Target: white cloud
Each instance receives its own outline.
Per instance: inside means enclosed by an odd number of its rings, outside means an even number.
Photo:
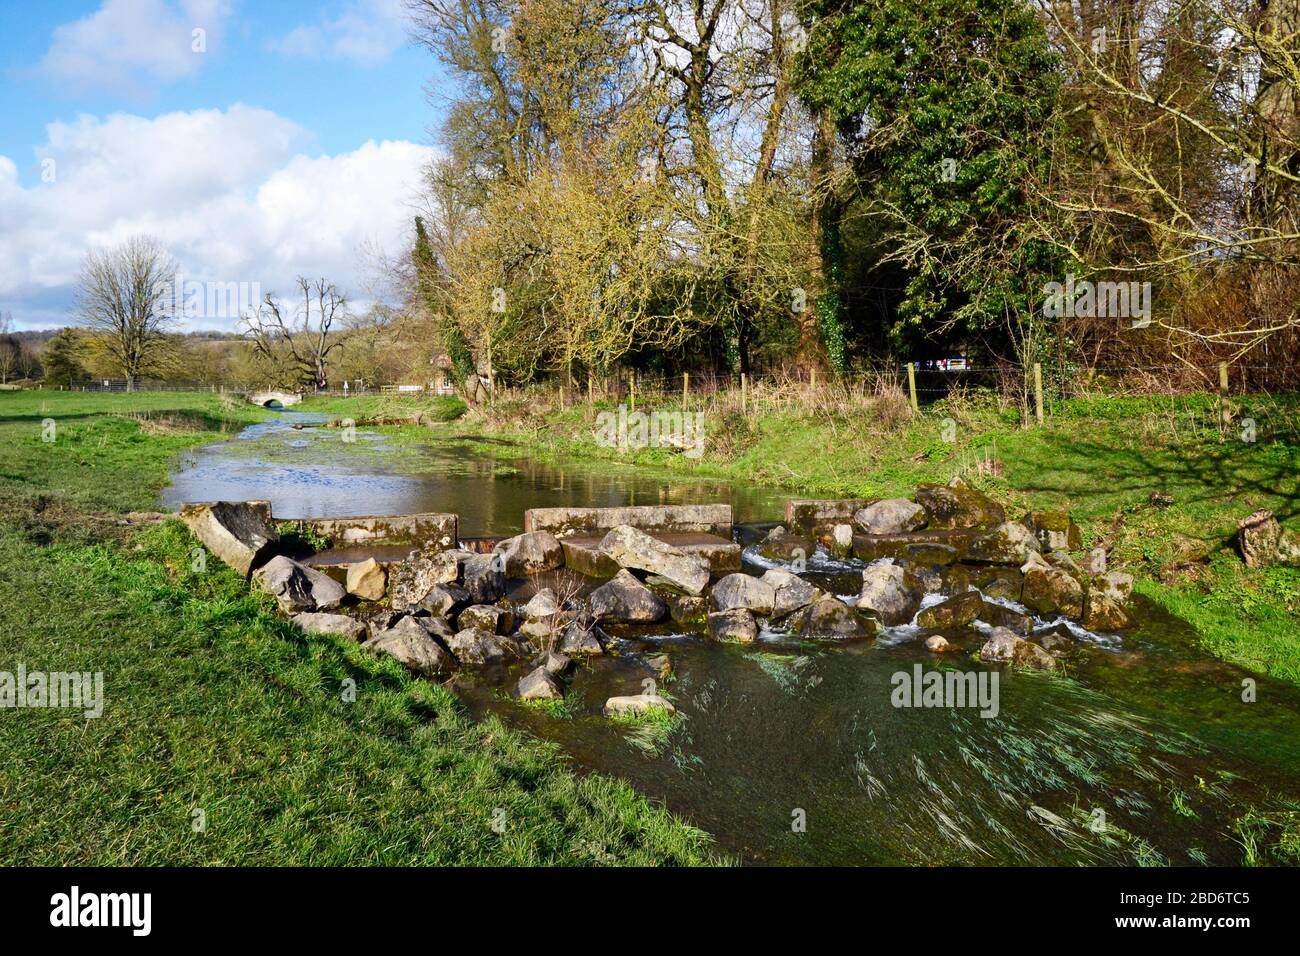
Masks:
[[[236,104],[229,109],[170,113],[151,119],[121,113],[49,125],[40,157],[54,160],[55,181],[21,185],[14,161],[0,155],[0,303],[26,326],[68,323],[69,314],[58,314],[57,302],[70,303],[80,262],[88,248],[108,246],[138,232],[156,235],[179,261],[186,278],[223,283],[257,283],[263,291],[290,292],[297,273],[328,277],[350,292],[361,293],[366,276],[357,249],[366,242],[395,253],[406,240],[422,167],[434,157],[432,148],[404,141],[369,142],[348,153],[312,157],[303,152],[311,139],[302,128],[270,111]],[[234,328],[234,317],[199,321],[197,326]]]
[[[105,0],[97,11],[79,20],[59,26],[54,31],[51,45],[38,65],[37,71],[74,90],[106,88],[135,93],[143,91],[149,83],[173,81],[195,73],[220,37],[231,10],[228,0],[181,0],[174,4],[159,0]]]
[[[384,62],[406,42],[408,29],[403,0],[351,0],[337,18],[323,20],[317,24],[300,25],[270,44],[272,49],[286,56],[310,58],[328,57],[348,60],[362,66],[375,66]]]

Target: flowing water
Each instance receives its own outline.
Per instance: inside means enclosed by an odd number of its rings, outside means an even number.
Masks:
[[[665,629],[622,645],[627,650],[667,650],[675,675],[658,686],[678,707],[673,721],[628,727],[598,716],[608,695],[640,692],[647,675],[634,653],[599,660],[573,678],[562,714],[514,704],[497,686],[474,680],[457,682],[471,710],[496,712],[563,747],[580,766],[622,776],[717,838],[721,848],[750,862],[841,864],[1237,864],[1244,855],[1233,823],[1250,810],[1300,800],[1300,691],[1213,660],[1199,651],[1188,625],[1140,602],[1138,627],[1119,636],[1077,633],[1081,649],[1063,674],[984,667],[970,660],[982,637],[971,633],[944,659],[925,652],[915,628],[891,628],[871,642],[838,647],[802,644],[771,630],[749,647],[720,645]],[[362,433],[350,444],[306,414],[287,413],[232,440],[193,452],[181,462],[165,501],[268,498],[281,518],[449,510],[461,514],[463,535],[503,535],[519,530],[523,509],[535,506],[724,501],[734,504],[738,521],[776,520],[786,495],[762,487],[677,479],[611,466],[543,466],[521,460],[487,458],[456,442],[394,448],[382,435]],[[900,674],[910,681],[918,664],[924,670],[968,670],[999,676],[997,716],[984,718],[979,707],[896,707],[893,701]],[[822,558],[810,563],[809,580],[842,597],[857,593],[861,566]],[[1243,679],[1255,680],[1255,702],[1243,701]],[[763,564],[747,550],[747,569],[761,574]]]

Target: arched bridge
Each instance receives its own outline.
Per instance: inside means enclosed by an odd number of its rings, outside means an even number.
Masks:
[[[286,407],[300,403],[304,397],[303,393],[294,393],[276,390],[267,390],[248,394],[248,401],[265,407],[274,404]]]

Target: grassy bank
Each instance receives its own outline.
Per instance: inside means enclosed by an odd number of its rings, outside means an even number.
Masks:
[[[1087,547],[1106,546],[1110,566],[1135,573],[1141,592],[1195,625],[1207,651],[1250,669],[1300,684],[1300,569],[1248,570],[1232,552],[1237,521],[1257,508],[1268,508],[1293,527],[1300,512],[1300,438],[1295,431],[1300,402],[1295,396],[1236,400],[1232,429],[1220,433],[1218,398],[1208,395],[1167,398],[1100,397],[1059,402],[1051,408],[1044,426],[1024,428],[1019,410],[1002,406],[992,395],[953,398],[911,413],[901,394],[842,396],[827,390],[792,401],[752,394],[744,411],[737,394],[724,395],[689,408],[703,413],[704,453],[695,459],[669,449],[603,448],[596,440],[597,415],[618,410],[611,401],[560,407],[553,391],[498,404],[436,428],[438,434],[510,436],[516,449],[483,442],[485,453],[517,457],[522,446],[533,457],[600,460],[664,469],[675,474],[762,482],[801,496],[844,497],[908,496],[919,481],[946,481],[957,473],[1003,502],[1014,517],[1030,509],[1068,509],[1083,528]],[[681,411],[679,395],[662,400],[642,397],[642,411]],[[424,428],[388,429],[405,440],[428,440]],[[305,407],[345,414],[347,408],[309,403]],[[420,402],[412,399],[403,414],[419,414]]]
[[[0,864],[205,864],[692,863],[710,860],[708,838],[654,806],[619,781],[573,773],[555,748],[509,730],[496,720],[470,721],[452,693],[335,637],[301,635],[276,615],[267,597],[251,594],[237,574],[211,561],[202,572],[191,567],[192,537],[174,520],[141,529],[120,527],[119,513],[152,508],[174,454],[267,413],[208,395],[88,395],[24,392],[0,396],[0,631],[7,635],[0,671],[103,671],[105,707],[98,720],[61,710],[5,710],[0,729]]]

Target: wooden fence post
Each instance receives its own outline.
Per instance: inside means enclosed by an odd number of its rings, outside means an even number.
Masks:
[[[1041,362],[1035,362],[1033,367],[1034,379],[1035,409],[1037,423],[1041,426],[1044,422],[1044,417]]]
[[[689,373],[683,373],[682,400],[682,408],[684,412],[687,410],[689,397]]]
[[[589,374],[587,378],[587,388],[588,402],[589,406],[592,406],[594,402],[593,391],[593,380],[591,375]]]
[[[746,373],[742,372],[740,375],[741,393],[742,401],[742,414],[747,414],[747,378]]]
[[[916,384],[915,367],[915,363],[908,362],[907,367],[908,381],[910,400],[913,410],[919,412],[919,407]]]
[[[1225,433],[1231,425],[1231,415],[1228,396],[1229,379],[1227,362],[1219,362],[1219,385],[1221,420],[1221,428]]]
[[[636,373],[633,371],[629,377],[629,411],[635,412],[636,408]]]

